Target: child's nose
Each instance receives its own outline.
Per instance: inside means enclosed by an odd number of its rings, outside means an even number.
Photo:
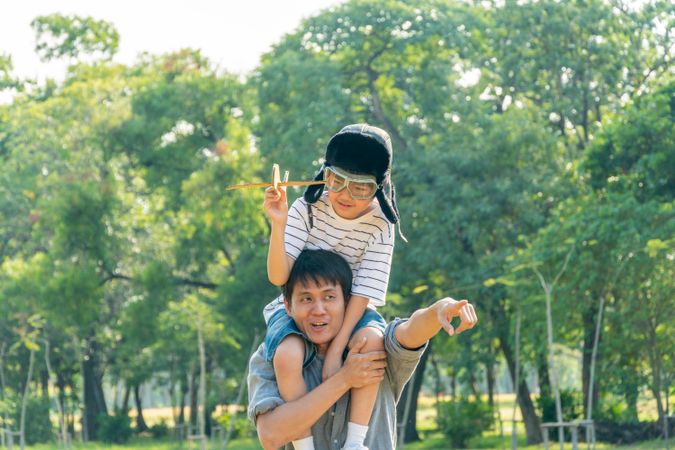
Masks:
[[[340,193],[340,198],[343,199],[353,199],[353,195],[352,197],[351,192],[349,189],[349,186],[346,186]]]

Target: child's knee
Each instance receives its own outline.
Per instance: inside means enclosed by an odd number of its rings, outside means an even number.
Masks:
[[[290,335],[283,339],[277,348],[273,358],[273,363],[276,374],[283,374],[301,371],[304,359],[305,346],[302,337],[295,335]]]
[[[355,343],[359,341],[364,338],[366,338],[366,343],[362,351],[364,352],[379,351],[384,350],[384,336],[382,331],[376,328],[370,327],[364,327],[356,332],[352,338],[350,344],[350,348]]]

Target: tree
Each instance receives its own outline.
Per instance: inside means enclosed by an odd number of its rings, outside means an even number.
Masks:
[[[96,20],[90,17],[68,16],[57,14],[45,16],[39,16],[30,23],[36,34],[36,45],[35,50],[44,62],[65,57],[74,60],[83,55],[99,55],[106,60],[112,58],[118,49],[119,35],[112,23],[101,20]]]

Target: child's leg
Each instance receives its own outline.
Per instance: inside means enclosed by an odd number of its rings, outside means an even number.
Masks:
[[[273,364],[279,390],[282,398],[287,402],[292,401],[304,395],[307,391],[303,375],[303,365],[305,349],[303,339],[297,335],[289,335],[283,339],[277,348],[273,358]],[[306,438],[311,436],[311,429],[306,429],[298,439]]]
[[[358,436],[358,439],[362,445],[367,428],[351,427],[351,423],[364,427],[368,427],[370,419],[375,403],[379,387],[379,383],[370,385],[360,388],[351,390],[350,419],[350,427],[355,430],[359,430],[363,431],[363,436]],[[370,327],[365,327],[358,330],[353,336],[351,342],[357,342],[365,337],[367,341],[365,346],[363,352],[384,351],[384,339],[383,332],[376,328]],[[351,440],[349,434],[348,433],[347,443]],[[359,431],[355,432],[359,435]]]

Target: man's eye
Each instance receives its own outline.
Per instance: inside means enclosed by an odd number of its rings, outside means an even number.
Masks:
[[[329,300],[335,300],[336,298],[336,296],[334,295],[330,295],[330,294],[326,296],[326,299]]]
[[[300,302],[307,303],[311,302],[311,297],[302,297]]]

